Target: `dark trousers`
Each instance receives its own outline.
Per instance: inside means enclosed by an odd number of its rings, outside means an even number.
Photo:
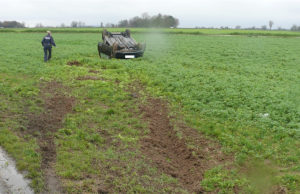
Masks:
[[[51,59],[51,57],[52,47],[44,47],[44,60],[45,62]]]

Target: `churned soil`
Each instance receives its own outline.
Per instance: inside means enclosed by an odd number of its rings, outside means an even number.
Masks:
[[[27,115],[28,120],[27,133],[37,137],[38,142],[40,149],[42,160],[41,167],[44,173],[46,188],[46,193],[62,193],[63,191],[59,179],[56,175],[54,167],[56,160],[56,147],[54,141],[54,134],[57,130],[61,128],[63,124],[63,120],[65,115],[72,112],[72,108],[75,103],[75,98],[67,95],[63,92],[69,91],[66,87],[59,83],[54,81],[41,85],[40,96],[44,103],[43,103],[42,107],[44,110],[40,113],[32,113]]]
[[[81,76],[76,78],[76,80],[103,80],[105,79],[100,77],[87,75],[85,76]]]
[[[161,99],[148,97],[145,103],[141,104],[139,108],[142,115],[142,119],[149,124],[150,132],[140,141],[141,145],[141,152],[145,154],[148,159],[152,161],[154,166],[162,172],[171,176],[179,180],[179,183],[190,192],[201,193],[205,192],[201,187],[200,183],[203,178],[205,171],[219,164],[224,163],[229,160],[232,160],[230,156],[226,156],[220,151],[221,147],[217,143],[210,140],[205,137],[199,132],[192,128],[188,127],[183,123],[178,121],[176,125],[176,131],[174,124],[172,124],[169,114],[168,103]]]
[[[232,157],[226,155],[221,152],[221,146],[217,143],[208,139],[198,131],[188,126],[180,119],[176,119],[170,116],[170,112],[167,101],[159,98],[155,98],[147,96],[143,102],[139,92],[143,90],[142,86],[138,86],[134,93],[131,88],[132,97],[139,105],[137,114],[141,115],[142,121],[147,123],[149,131],[144,137],[140,139],[140,150],[146,158],[147,162],[157,168],[159,172],[169,175],[177,179],[180,186],[188,191],[192,193],[205,193],[200,184],[206,171],[220,164],[232,161]],[[66,114],[72,113],[72,108],[75,104],[75,98],[68,95],[69,89],[57,82],[54,81],[41,85],[41,89],[40,96],[44,103],[41,105],[44,111],[40,113],[30,114],[27,115],[29,121],[27,130],[31,135],[36,136],[39,144],[42,157],[42,169],[45,175],[46,193],[63,193],[64,191],[60,183],[59,177],[57,177],[54,168],[56,157],[55,132],[63,126],[63,120]],[[98,193],[107,193],[114,190],[114,186],[109,184],[104,184],[104,180],[95,177],[95,182],[98,182]],[[111,167],[95,161],[95,165],[113,177],[121,175],[109,168]],[[114,145],[111,134],[104,130],[99,130],[99,132],[107,140],[108,146],[113,146],[118,148],[118,142]],[[127,167],[120,161],[114,161],[117,163],[111,165]],[[94,76],[86,76],[78,80],[90,79]]]
[[[78,61],[74,60],[76,61],[71,61],[67,62],[67,65],[72,66],[82,66],[82,64]]]
[[[101,72],[97,70],[91,70],[93,69],[89,70],[89,73],[93,73],[97,74]]]

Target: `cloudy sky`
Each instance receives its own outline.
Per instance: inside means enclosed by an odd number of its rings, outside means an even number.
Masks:
[[[25,22],[27,26],[34,26],[38,23],[45,25],[50,25],[57,26],[63,23],[69,25],[73,20],[78,21],[82,21],[89,25],[100,25],[101,22],[105,23],[116,23],[122,19],[128,19],[146,12],[152,15],[160,13],[172,15],[180,20],[180,27],[192,27],[199,26],[214,27],[227,26],[234,27],[239,24],[243,27],[247,27],[267,25],[269,20],[274,21],[274,28],[280,27],[289,28],[294,24],[300,25],[300,0],[83,0],[0,0],[0,21],[7,20],[15,20]]]

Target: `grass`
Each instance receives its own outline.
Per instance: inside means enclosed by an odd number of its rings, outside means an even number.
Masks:
[[[54,49],[54,59],[48,63],[43,63],[43,53],[40,42],[44,34],[40,33],[6,33],[0,33],[0,106],[1,110],[0,135],[0,144],[16,159],[19,169],[29,171],[28,175],[33,181],[32,185],[38,192],[44,187],[39,164],[40,157],[34,137],[18,137],[19,130],[26,130],[26,126],[22,126],[21,117],[25,111],[35,112],[39,110],[39,82],[56,80],[71,88],[71,95],[77,98],[78,104],[73,108],[75,113],[65,117],[64,127],[56,133],[57,157],[56,171],[62,178],[64,185],[69,193],[95,192],[99,187],[105,189],[112,184],[115,192],[168,192],[172,191],[185,192],[174,178],[161,174],[147,162],[139,150],[138,140],[143,136],[147,126],[142,121],[130,112],[138,107],[125,89],[136,79],[146,86],[146,91],[153,96],[161,96],[168,99],[174,111],[180,110],[188,124],[210,137],[219,141],[223,146],[223,151],[234,154],[235,159],[234,168],[230,170],[221,167],[217,167],[207,172],[202,184],[208,191],[234,192],[237,187],[245,192],[259,192],[262,188],[252,180],[250,168],[259,169],[267,166],[271,167],[264,176],[269,177],[270,186],[266,189],[270,190],[275,186],[282,187],[291,193],[298,192],[300,183],[300,159],[299,143],[300,131],[299,66],[300,58],[298,52],[300,39],[279,37],[215,36],[195,36],[187,35],[202,31],[186,30],[181,34],[179,28],[177,33],[164,34],[158,33],[136,33],[132,35],[138,40],[148,42],[144,58],[129,60],[110,60],[98,58],[96,46],[101,37],[97,33],[61,33],[53,34],[58,47]],[[101,80],[78,81],[76,77],[95,74],[88,72],[92,69],[99,71],[97,75]],[[83,66],[66,66],[67,61],[78,60]],[[229,31],[204,31],[205,34],[234,33]],[[137,31],[144,29],[133,29]]]

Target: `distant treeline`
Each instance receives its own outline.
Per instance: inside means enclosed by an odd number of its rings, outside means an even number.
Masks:
[[[170,27],[176,28],[179,24],[179,20],[176,18],[170,15],[164,15],[160,14],[152,16],[151,16],[146,13],[143,13],[141,17],[137,16],[132,18],[128,20],[127,19],[119,21],[119,23],[115,26],[118,27],[141,27],[145,28],[149,27],[172,28]]]
[[[23,28],[26,26],[24,25],[26,24],[22,23],[15,21],[5,21],[1,22],[0,20],[0,27],[5,28]]]
[[[189,28],[191,29],[177,28],[173,29],[169,28],[151,29],[147,28],[130,28],[131,33],[151,33],[156,32],[164,34],[182,34],[205,35],[228,35],[261,36],[267,36],[290,37],[300,37],[300,31],[276,30],[261,30],[229,29],[201,29]],[[104,28],[95,27],[91,28],[92,27],[82,28],[60,28],[62,27],[52,28],[47,27],[43,28],[6,28],[0,29],[0,33],[3,32],[16,32],[39,33],[44,33],[48,30],[54,33],[96,33],[101,34]],[[115,32],[120,32],[125,30],[127,28],[107,28],[108,31]]]
[[[293,31],[300,31],[300,26],[294,25],[291,27],[292,32]]]

